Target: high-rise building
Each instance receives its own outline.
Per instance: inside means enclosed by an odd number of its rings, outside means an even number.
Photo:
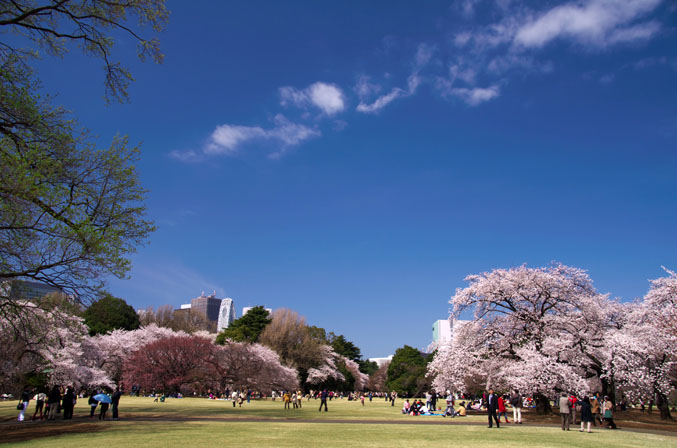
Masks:
[[[222,300],[217,298],[215,293],[214,293],[206,297],[203,291],[200,297],[192,299],[190,309],[194,312],[204,315],[209,320],[213,322],[217,322],[219,318],[219,313]]]
[[[449,320],[445,319],[446,320],[438,320],[433,323],[432,332],[433,330],[433,343],[439,345],[447,345],[451,343],[451,328]]]
[[[217,327],[217,331],[219,332],[226,328],[234,321],[236,317],[235,312],[234,302],[232,298],[224,298],[221,302],[219,311]]]
[[[50,294],[63,294],[62,290],[56,287],[37,282],[17,280],[3,282],[0,288],[0,294],[15,299],[37,301]]]
[[[242,312],[242,316],[244,316],[248,312],[254,307],[243,307]],[[263,308],[270,314],[272,314],[272,309],[270,308]]]

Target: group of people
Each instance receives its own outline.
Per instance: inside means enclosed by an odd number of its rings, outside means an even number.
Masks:
[[[98,400],[94,398],[97,393],[96,391],[92,391],[88,394],[83,391],[79,395],[74,392],[74,388],[71,386],[66,387],[64,392],[59,386],[55,385],[46,393],[42,390],[34,390],[27,386],[23,389],[17,408],[19,412],[18,421],[23,422],[26,418],[25,414],[28,409],[31,400],[35,401],[35,409],[31,420],[55,420],[58,414],[62,413],[64,420],[68,420],[73,418],[74,411],[78,398],[83,398],[88,395],[88,404],[90,407],[90,419],[94,418],[96,407],[101,405],[100,410],[99,419],[104,420],[110,404],[112,407],[112,419],[118,420],[118,411],[119,401],[122,394],[118,388],[111,396],[104,394],[107,398],[103,400]]]
[[[284,409],[291,409],[292,405],[294,409],[298,409],[302,408],[302,401],[303,395],[301,391],[293,391],[292,392],[286,391],[283,395]]]
[[[522,424],[522,413],[523,399],[518,390],[514,390],[510,395],[506,394],[502,395],[496,394],[493,389],[490,389],[485,401],[488,414],[488,427],[492,429],[494,421],[496,423],[496,427],[500,429],[500,421],[501,417],[504,417],[506,423],[510,423],[508,416],[506,406],[508,402],[512,406],[513,414],[513,422],[516,424]]]
[[[569,431],[571,424],[577,425],[577,415],[580,416],[580,431],[584,433],[587,425],[587,432],[591,433],[591,425],[597,426],[597,423],[611,429],[618,429],[613,419],[614,406],[609,397],[605,396],[601,402],[596,394],[590,396],[586,396],[581,400],[575,394],[567,395],[564,391],[559,398],[558,402],[561,420],[561,429]]]

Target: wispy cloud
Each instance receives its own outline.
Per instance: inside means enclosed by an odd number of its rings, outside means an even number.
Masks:
[[[319,109],[325,114],[329,116],[335,115],[345,109],[345,98],[342,90],[337,85],[321,82],[317,82],[304,89],[300,90],[289,86],[281,87],[279,90],[282,106],[294,105],[298,107],[305,108],[313,106]]]
[[[187,266],[180,262],[154,260],[152,263],[147,260],[136,260],[135,265],[130,275],[131,281],[126,281],[124,288],[132,290],[133,295],[145,298],[146,303],[152,303],[157,305],[168,304],[178,308],[181,303],[188,303],[193,298],[198,297],[202,291],[209,293],[216,292],[218,297],[225,297],[226,291],[221,283],[207,277],[195,269]],[[138,307],[143,305],[139,303],[134,304]],[[118,284],[112,282],[113,287]]]
[[[552,8],[546,12],[537,16],[523,24],[517,31],[514,38],[514,44],[520,47],[529,48],[540,48],[557,39],[568,39],[583,44],[604,47],[620,43],[643,41],[655,35],[660,29],[660,24],[653,21],[632,24],[659,6],[662,0],[590,0],[586,2],[573,2]]]
[[[281,114],[277,114],[274,119],[274,127],[267,129],[257,126],[246,126],[225,124],[217,127],[213,132],[204,152],[207,154],[231,154],[237,151],[242,144],[254,140],[276,140],[284,146],[290,146],[297,145],[310,138],[321,135],[320,130],[301,124],[292,122]]]
[[[358,112],[375,114],[379,112],[388,105],[397,99],[414,95],[422,82],[422,78],[420,73],[431,61],[437,49],[435,46],[424,43],[418,45],[416,53],[413,60],[413,68],[412,72],[407,79],[407,88],[394,87],[387,93],[377,97],[370,102],[368,100],[375,92],[380,92],[381,86],[377,84],[371,83],[368,77],[360,77],[354,89],[358,94],[360,101],[356,108]]]
[[[302,143],[307,140],[321,135],[321,131],[315,127],[293,122],[281,114],[277,114],[273,120],[274,126],[266,129],[259,126],[248,126],[228,124],[217,126],[210,136],[202,151],[189,150],[185,151],[171,151],[169,155],[176,160],[187,163],[204,161],[207,156],[220,155],[235,155],[245,144],[260,141],[274,141],[278,143],[278,149],[268,156],[277,158],[291,147]]]
[[[499,96],[500,90],[498,85],[494,85],[484,88],[479,87],[469,88],[462,87],[458,88],[451,88],[441,93],[445,96],[452,96],[460,99],[470,106],[477,106],[483,103],[491,100]]]

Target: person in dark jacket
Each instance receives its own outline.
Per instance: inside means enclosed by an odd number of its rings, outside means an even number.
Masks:
[[[96,407],[98,406],[98,401],[94,399],[94,395],[97,393],[94,391],[92,391],[88,399],[88,404],[90,407],[90,419],[94,419],[93,418],[95,414]]]
[[[49,414],[48,419],[53,421],[56,417],[61,400],[61,394],[58,386],[54,385],[48,396],[48,400],[47,401],[49,409]]]
[[[581,423],[581,427],[580,432],[584,432],[584,424],[587,423],[587,432],[590,433],[591,431],[591,423],[593,422],[593,418],[592,409],[589,397],[586,396],[581,403],[581,411],[580,415]]]
[[[324,406],[325,412],[327,412],[327,401],[328,393],[326,389],[325,389],[321,392],[320,396],[321,402],[319,409],[320,412],[322,410],[322,406]]]
[[[119,416],[118,415],[118,407],[121,396],[122,395],[119,388],[117,388],[112,396],[112,416],[113,420],[118,420]]]
[[[29,402],[31,398],[32,394],[28,386],[25,386],[20,398],[19,409],[18,421],[23,422],[25,418],[25,412],[28,407]]]
[[[500,429],[500,425],[497,417],[498,401],[498,396],[494,393],[493,389],[490,389],[488,394],[486,403],[487,403],[488,418],[489,428],[493,428],[492,422],[492,418],[496,423],[496,427]]]
[[[62,402],[63,412],[64,410],[63,419],[72,419],[73,415],[74,406],[76,401],[76,397],[73,391],[72,387],[68,387],[66,392],[64,395]]]

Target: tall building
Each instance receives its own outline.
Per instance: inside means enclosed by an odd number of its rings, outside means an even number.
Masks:
[[[232,298],[224,298],[221,302],[218,316],[217,331],[219,332],[226,328],[234,321],[236,317],[235,312],[234,302]]]
[[[394,355],[390,355],[387,357],[373,358],[369,358],[368,361],[376,362],[379,368],[383,367],[384,365],[391,362]]]
[[[213,322],[217,322],[219,319],[219,314],[222,300],[217,298],[214,293],[206,297],[203,291],[200,297],[192,299],[190,309],[195,312],[202,314],[207,317],[207,319]]]
[[[438,320],[434,322],[432,327],[433,335],[432,339],[434,344],[441,345],[446,345],[450,344],[452,339],[451,326],[449,320],[445,319],[446,320]]]
[[[243,307],[242,312],[242,316],[244,316],[248,312],[254,307],[247,306],[249,307]],[[274,311],[270,308],[264,308],[268,313],[272,315],[272,311]]]
[[[0,288],[0,294],[15,299],[35,301],[42,299],[47,295],[52,294],[63,294],[62,290],[56,287],[37,282],[17,280],[3,282]]]
[[[439,347],[451,345],[456,330],[469,321],[454,319],[452,320],[446,319],[444,320],[438,320],[433,323],[432,341],[426,350],[426,352],[430,353]]]

